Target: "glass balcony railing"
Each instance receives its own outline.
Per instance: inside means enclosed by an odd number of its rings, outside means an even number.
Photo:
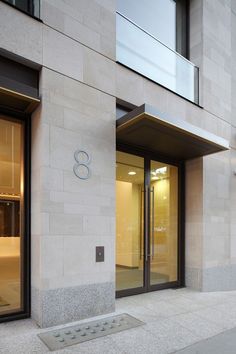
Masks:
[[[198,104],[199,99],[198,94],[199,70],[196,66],[178,53],[172,50],[134,23],[118,12],[116,18],[117,33],[116,46],[116,61],[130,68],[148,78],[193,102]]]

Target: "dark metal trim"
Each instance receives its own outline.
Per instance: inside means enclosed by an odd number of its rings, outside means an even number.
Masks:
[[[179,279],[180,283],[179,286],[185,286],[185,163],[181,163],[179,168],[178,185],[179,190],[178,197],[178,207],[179,211],[178,220],[178,231],[179,235],[178,242],[178,252],[179,274]]]
[[[189,60],[189,0],[179,0],[177,1],[176,2],[176,51]]]
[[[146,150],[141,148],[142,147],[127,145],[129,144],[124,144],[120,142],[119,143],[119,139],[116,144],[116,150],[119,151],[125,152],[139,156],[146,158],[148,157],[150,160],[154,160],[158,158],[158,160],[159,162],[171,164],[178,167],[180,164],[180,162],[179,162],[174,159],[170,159],[165,156],[157,154],[157,153],[150,150]]]
[[[127,111],[127,112],[131,111],[136,108],[137,108],[137,106],[121,99],[120,98],[116,98],[116,103],[117,107],[119,107]]]
[[[137,295],[139,294],[146,293],[146,291],[144,287],[140,287],[138,288],[128,289],[116,291],[116,298],[119,298],[129,296]]]
[[[0,110],[0,114],[10,120],[20,121],[24,128],[24,182],[25,186],[24,195],[24,227],[23,262],[23,287],[24,287],[22,303],[23,303],[23,310],[17,311],[13,313],[8,314],[0,315],[0,323],[10,321],[27,318],[30,317],[31,291],[31,275],[30,254],[31,254],[30,247],[30,228],[31,198],[31,187],[30,183],[31,169],[31,115],[16,114],[12,112],[4,110]]]

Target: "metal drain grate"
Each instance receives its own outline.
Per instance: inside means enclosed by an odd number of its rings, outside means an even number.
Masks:
[[[79,343],[108,335],[139,326],[145,323],[127,314],[118,315],[84,323],[81,324],[50,331],[44,333],[38,334],[39,338],[46,344],[51,351],[56,350]]]

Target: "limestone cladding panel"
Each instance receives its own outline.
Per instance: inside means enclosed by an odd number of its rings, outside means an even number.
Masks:
[[[232,8],[231,17],[231,53],[232,51],[231,60],[231,97],[232,107],[231,121],[233,126],[236,127],[236,99],[235,101],[236,93],[236,1],[232,1],[231,4]]]
[[[67,36],[108,57],[115,60],[115,15],[116,7],[115,0],[100,1],[74,0],[60,1],[62,0],[44,0],[42,3],[42,18],[45,24],[59,31]]]
[[[0,47],[10,52],[37,63],[42,64],[42,38],[43,24],[35,20],[2,2],[0,2]]]
[[[186,251],[186,285],[196,289],[200,289],[202,280],[201,275],[203,248],[203,167],[203,162],[202,158],[198,158],[186,162],[186,197],[185,201],[186,209],[185,219],[186,217],[185,231],[186,239],[185,243]]]
[[[33,115],[32,126],[32,154],[37,160],[32,167],[32,172],[37,178],[32,181],[32,239],[33,248],[37,248],[34,253],[32,278],[40,279],[40,284],[33,284],[45,289],[58,288],[73,285],[109,282],[114,281],[114,245],[115,233],[114,228],[115,206],[115,113],[115,98],[48,69],[42,68],[41,83],[42,107]],[[75,149],[85,149],[91,156],[91,178],[85,181],[78,179],[73,172]],[[105,245],[105,263],[95,263],[95,247],[99,245]],[[38,257],[34,256],[38,251]],[[46,130],[41,128],[45,126]]]
[[[215,267],[227,265],[230,261],[230,183],[232,174],[230,160],[230,151],[226,151],[203,158],[204,166],[203,171],[204,194],[203,192],[204,200],[204,240],[203,247],[204,251],[203,258],[203,268]]]
[[[83,81],[83,48],[81,44],[48,27],[45,26],[43,30],[43,65],[47,67],[65,75],[77,79],[75,80]]]
[[[204,0],[203,3],[203,62],[202,71],[203,79],[202,90],[203,104],[204,108],[219,117],[229,122],[231,121],[231,79],[230,75],[231,65],[231,11],[230,2],[217,0],[213,2],[208,0]]]
[[[49,320],[46,313],[47,301],[53,301],[51,297],[67,290],[66,296],[72,297],[73,293],[79,286],[83,286],[84,291],[95,284],[100,292],[108,286],[112,295],[108,300],[108,307],[99,303],[93,312],[93,305],[87,313],[80,307],[75,315],[75,319],[110,311],[114,308],[114,296],[115,204],[115,98],[75,80],[44,67],[41,72],[40,83],[40,91],[42,99],[42,104],[32,116],[32,175],[36,177],[32,181],[32,278],[33,292],[37,295],[32,304],[32,314],[41,326],[65,322],[65,313],[51,312]],[[87,180],[80,180],[74,175],[73,168],[75,163],[74,152],[78,149],[83,149],[91,155],[91,177]],[[95,246],[105,246],[105,263],[95,263]],[[94,302],[92,289],[88,296],[89,303]],[[62,307],[66,307],[66,301],[62,300]]]

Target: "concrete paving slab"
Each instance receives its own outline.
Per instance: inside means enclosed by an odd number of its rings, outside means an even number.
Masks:
[[[125,312],[146,323],[142,327],[129,330],[79,344],[53,352],[57,354],[69,354],[73,353],[90,354],[102,354],[106,353],[113,354],[167,354],[176,352],[185,353],[183,350],[194,350],[186,353],[200,354],[228,354],[236,353],[236,345],[233,338],[236,334],[236,292],[202,293],[184,288],[175,290],[165,290],[123,298],[116,300],[116,312],[109,315],[117,315]],[[30,319],[0,324],[0,354],[15,354],[48,353],[49,349],[38,339],[38,334],[45,332],[45,328],[41,329]],[[84,323],[89,320],[85,319],[80,321],[68,323],[65,327]],[[91,321],[108,317],[106,314],[88,319]],[[54,326],[47,330],[56,330],[63,326]],[[228,329],[235,327],[231,335],[227,335]],[[222,333],[226,335],[217,339]]]
[[[235,354],[236,352],[236,328],[234,328],[218,335],[199,342],[184,349],[176,352],[174,353],[183,354]]]

